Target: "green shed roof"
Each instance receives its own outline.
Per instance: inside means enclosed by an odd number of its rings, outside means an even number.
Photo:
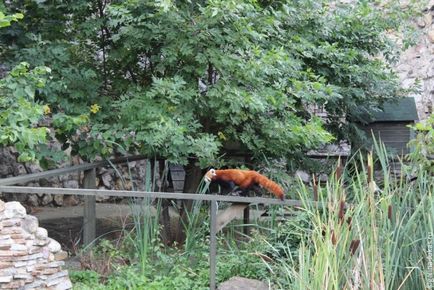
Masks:
[[[372,114],[372,122],[395,121],[411,121],[418,120],[418,116],[415,101],[413,97],[407,97],[395,101],[385,102],[383,107],[383,111],[377,111]]]

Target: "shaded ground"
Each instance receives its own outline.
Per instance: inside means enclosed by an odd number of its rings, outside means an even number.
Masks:
[[[40,227],[47,229],[49,237],[55,239],[62,245],[62,249],[68,251],[70,256],[66,261],[66,268],[77,270],[81,269],[80,257],[75,256],[82,247],[83,217],[84,210],[82,205],[68,207],[44,207],[32,208],[30,214],[38,218]],[[131,206],[127,204],[118,204],[96,203],[96,238],[117,239],[121,235],[123,230],[128,230],[133,228],[132,217],[132,211],[137,212],[140,206]],[[169,215],[172,217],[176,216],[179,217],[173,208],[169,208]],[[150,210],[153,214],[157,213],[154,207],[143,207],[142,210]],[[177,228],[177,225],[172,225],[173,228]],[[172,222],[178,219],[172,219]]]
[[[83,229],[83,206],[51,208],[45,207],[37,208],[33,208],[32,214],[38,218],[40,226],[47,229],[49,236],[59,242],[65,250],[74,252],[75,249],[81,245],[81,237]],[[128,218],[131,214],[131,209],[129,205],[119,204],[108,204],[98,203],[96,206],[96,212],[97,220],[96,233],[97,237],[117,238],[123,228],[131,228],[131,224],[128,222]]]
[[[84,210],[82,205],[68,207],[46,207],[32,208],[31,214],[38,218],[40,226],[47,229],[49,237],[53,238],[59,242],[65,250],[74,253],[81,245],[83,226],[83,212]],[[156,209],[153,207],[141,207],[137,205],[133,207],[127,204],[96,203],[96,238],[116,239],[121,234],[124,229],[131,229],[133,225],[131,216],[133,209],[135,213],[142,210],[146,211],[150,210],[152,214],[156,214]],[[177,212],[171,207],[169,207],[169,215],[171,218],[171,228],[176,230],[179,225],[177,223],[179,216]]]

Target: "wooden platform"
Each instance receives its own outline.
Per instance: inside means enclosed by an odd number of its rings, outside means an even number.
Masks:
[[[221,231],[222,229],[232,221],[236,219],[243,219],[245,224],[248,224],[250,218],[256,219],[260,217],[266,210],[250,210],[248,204],[233,204],[227,208],[223,211],[218,214],[216,224],[217,222],[217,232]]]

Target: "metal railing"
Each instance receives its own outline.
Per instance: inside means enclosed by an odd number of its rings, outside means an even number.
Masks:
[[[85,196],[84,205],[83,238],[83,242],[86,246],[96,239],[96,197],[124,197],[155,198],[185,200],[190,200],[207,201],[211,203],[210,210],[210,289],[216,289],[217,225],[216,226],[218,202],[225,202],[251,204],[276,205],[289,206],[303,206],[302,202],[298,200],[286,200],[282,201],[274,198],[246,197],[205,194],[179,193],[117,190],[108,190],[96,189],[96,168],[109,165],[145,159],[143,156],[135,156],[116,159],[109,161],[104,161],[93,163],[89,163],[37,173],[8,178],[0,179],[0,193],[43,194],[81,195]],[[83,188],[79,189],[65,188],[35,187],[17,186],[14,184],[20,184],[44,178],[57,176],[79,171],[84,171]]]

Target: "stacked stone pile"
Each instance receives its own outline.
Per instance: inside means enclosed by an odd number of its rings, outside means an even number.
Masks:
[[[25,208],[18,202],[4,202],[0,200],[0,289],[71,289],[72,287],[67,271],[62,269],[67,253],[61,250],[60,244],[56,241],[48,237],[46,229],[39,227],[37,218],[26,214]]]

